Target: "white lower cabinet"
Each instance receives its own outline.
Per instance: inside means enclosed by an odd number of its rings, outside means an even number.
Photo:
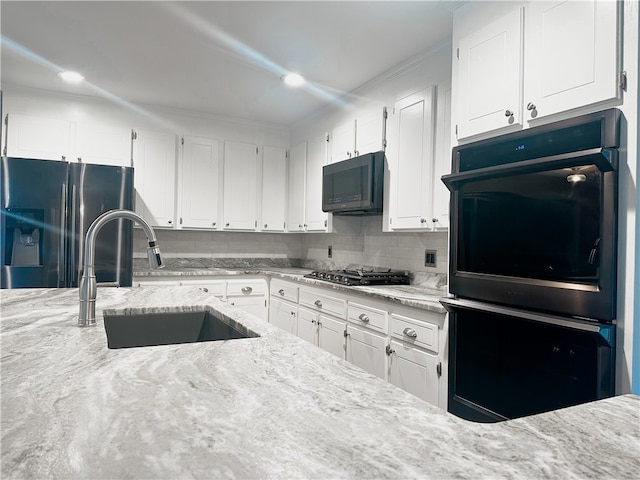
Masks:
[[[392,339],[390,342],[389,355],[388,381],[394,385],[434,405],[439,405],[439,383],[438,370],[439,360],[437,355]]]
[[[296,282],[273,279],[270,285],[270,322],[312,344],[318,346],[380,378],[434,405],[446,410],[446,372],[443,376],[443,356],[446,351],[446,314],[397,305],[393,303],[316,287],[301,286]]]
[[[269,308],[269,322],[278,327],[295,335],[301,336],[299,334],[298,305],[290,302],[271,296]]]
[[[267,300],[267,293],[268,293],[266,281],[261,279],[241,279],[237,280],[227,280],[226,302],[254,315],[263,320],[267,321],[268,317]]]
[[[375,375],[386,381],[386,357],[387,337],[366,329],[357,327],[349,324],[346,330],[346,360]]]

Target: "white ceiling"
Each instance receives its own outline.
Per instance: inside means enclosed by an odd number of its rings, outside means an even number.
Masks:
[[[2,1],[0,5],[2,42],[1,79],[3,84],[15,84],[50,90],[119,98],[132,103],[173,107],[286,125],[290,125],[402,62],[449,38],[451,34],[451,1],[344,1],[322,2],[298,1],[167,2],[149,1],[106,2],[100,1]],[[298,71],[311,82],[300,89],[286,88],[279,79],[286,70]],[[79,86],[67,86],[55,75],[62,69],[78,70],[87,81]]]

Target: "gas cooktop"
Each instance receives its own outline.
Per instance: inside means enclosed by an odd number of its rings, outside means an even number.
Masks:
[[[410,282],[409,274],[405,271],[379,270],[366,270],[362,269],[350,270],[347,269],[343,270],[324,270],[314,271],[304,277],[317,279],[348,286],[377,285],[408,285]]]

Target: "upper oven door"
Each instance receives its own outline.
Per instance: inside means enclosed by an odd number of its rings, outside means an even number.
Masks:
[[[615,319],[617,149],[594,148],[577,152],[566,153],[476,169],[449,175],[442,178],[452,192],[451,220],[450,292],[459,296],[537,310],[607,321]]]

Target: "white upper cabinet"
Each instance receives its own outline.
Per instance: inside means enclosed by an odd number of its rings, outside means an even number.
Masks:
[[[76,123],[76,147],[73,161],[85,163],[121,166],[130,166],[132,162],[132,130],[118,126],[112,125],[102,125],[90,123]]]
[[[262,191],[261,212],[262,212],[260,229],[264,231],[284,231],[286,226],[285,221],[286,209],[287,165],[286,148],[280,147],[264,146],[262,150],[263,155],[262,166]]]
[[[620,67],[619,63],[620,53],[618,27],[618,9],[621,3],[607,0],[586,0],[582,1],[530,1],[515,9],[510,2],[499,3],[489,7],[480,2],[470,2],[454,13],[454,40],[458,38],[453,81],[457,106],[455,123],[457,140],[493,133],[501,133],[557,119],[557,115],[588,108],[592,111],[619,103],[622,91],[619,85]]]
[[[121,126],[83,122],[76,123],[58,119],[18,114],[7,114],[6,119],[6,132],[4,154],[12,157],[67,161],[120,166],[130,166],[132,162],[132,130]]]
[[[330,140],[330,163],[334,163],[368,153],[384,150],[385,140],[386,108],[380,108],[361,113],[356,119],[348,121],[334,128],[331,133]]]
[[[257,226],[258,149],[255,144],[242,142],[224,141],[224,177],[223,228],[229,230],[255,230]]]
[[[423,90],[396,102],[391,116],[389,146],[387,152],[390,179],[389,200],[389,230],[428,230],[432,229],[432,206],[433,190],[432,186],[434,153],[434,124],[433,117],[435,113],[434,102],[435,86]]]
[[[330,138],[330,149],[331,147],[330,163],[334,163],[345,160],[354,156],[355,144],[355,120],[350,120],[338,126],[337,126],[332,130]]]
[[[305,218],[304,225],[305,231],[327,231],[328,227],[329,215],[322,211],[322,168],[327,162],[327,134],[322,134],[308,140],[307,147],[306,179],[305,188]]]
[[[140,130],[135,133],[133,161],[134,167],[134,180],[136,195],[135,210],[154,226],[163,227],[175,227],[175,217],[176,207],[175,203],[177,152],[177,138],[175,134],[164,132],[145,130]]]
[[[68,121],[51,118],[45,118],[12,113],[5,116],[5,144],[2,155],[10,157],[27,158],[49,160],[70,160],[70,147],[71,125]]]
[[[215,139],[199,137],[185,136],[182,140],[181,154],[179,164],[179,226],[183,228],[218,228],[218,213],[220,182],[219,141]]]
[[[458,117],[457,134],[458,138],[468,137],[512,125],[521,125],[522,121],[521,105],[522,79],[522,47],[523,9],[518,9],[505,16],[481,28],[460,40],[457,52],[458,62]]]
[[[287,230],[293,232],[304,231],[305,197],[305,180],[306,152],[307,146],[306,141],[291,147],[290,151],[288,167],[288,190],[287,213]]]
[[[618,85],[618,53],[617,12],[618,2],[603,0],[586,0],[582,1],[544,2],[531,2],[528,7],[527,38],[532,40],[526,43],[525,86],[524,105],[527,109],[527,120],[549,116],[585,105],[597,104],[618,99],[621,91]]]

